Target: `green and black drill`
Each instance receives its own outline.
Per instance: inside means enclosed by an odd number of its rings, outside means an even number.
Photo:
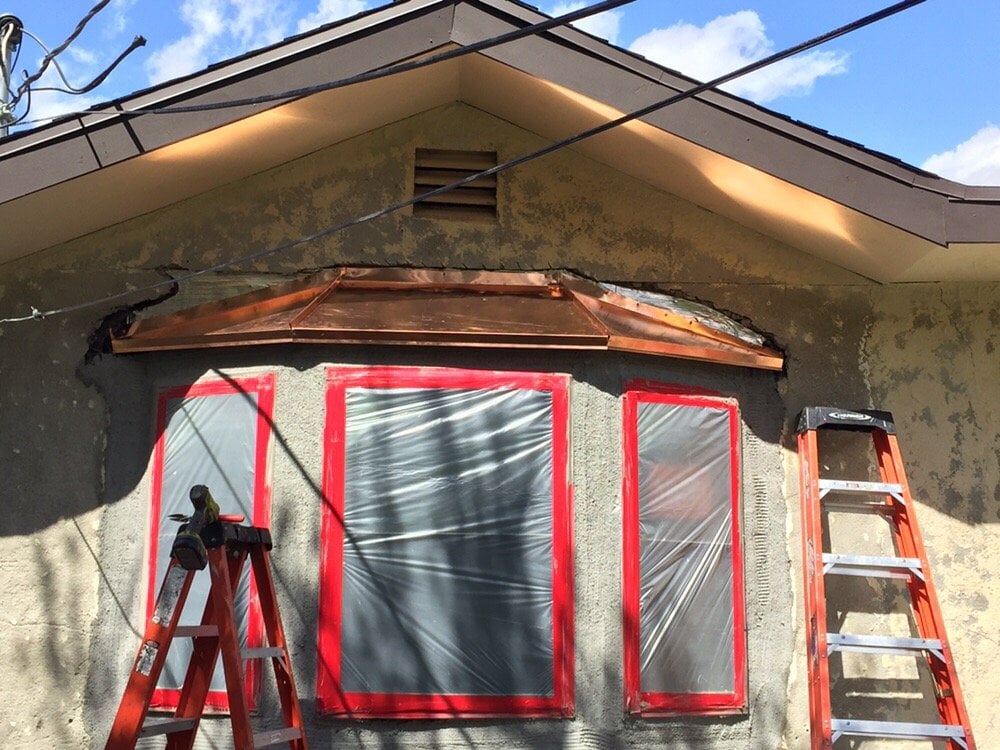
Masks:
[[[220,517],[220,508],[205,485],[196,485],[191,488],[189,496],[195,510],[191,517],[175,516],[175,520],[186,520],[176,535],[171,550],[171,555],[181,567],[187,570],[203,570],[209,561],[206,544],[206,536],[213,537],[218,536],[217,528]]]

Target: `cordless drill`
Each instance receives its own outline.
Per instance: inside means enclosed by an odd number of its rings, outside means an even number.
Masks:
[[[211,495],[207,487],[203,485],[196,485],[191,488],[189,496],[195,510],[186,523],[181,527],[174,540],[170,554],[184,570],[200,570],[206,567],[208,560],[208,554],[203,536],[206,530],[220,520],[220,508]]]

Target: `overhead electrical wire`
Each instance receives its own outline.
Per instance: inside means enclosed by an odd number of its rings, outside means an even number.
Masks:
[[[70,45],[83,30],[92,18],[111,2],[109,0],[100,0],[78,23],[74,30],[61,44],[45,55],[37,71],[26,78],[18,87],[16,95],[11,99],[11,106],[15,107],[22,97],[30,88],[32,83],[40,79],[47,69],[49,64]]]
[[[903,0],[816,37],[790,47],[725,74],[586,130],[537,150],[413,197],[264,250],[219,263],[175,278],[94,300],[44,311],[32,307],[31,315],[0,319],[0,323],[12,323],[36,320],[98,306],[125,299],[180,283],[237,265],[253,262],[390,214],[474,181],[509,170],[641,118],[656,111],[698,95],[802,52],[880,21],[921,4],[927,0]]]
[[[92,18],[107,6],[111,0],[100,0],[79,22],[71,34],[57,47],[51,50],[35,35],[23,28],[18,30],[34,41],[46,53],[37,70],[32,75],[24,71],[25,78],[7,102],[0,103],[6,110],[7,115],[11,116],[16,107],[26,98],[26,105],[23,112],[9,124],[12,126],[34,122],[26,119],[31,109],[33,91],[56,91],[71,94],[81,94],[89,92],[101,84],[124,59],[136,49],[146,44],[146,40],[140,36],[136,36],[128,48],[124,51],[93,80],[81,87],[74,87],[69,83],[58,62],[57,58],[80,34]],[[42,78],[51,63],[66,87],[45,87],[33,88],[33,84]],[[5,79],[9,79],[13,72],[17,59],[16,55],[14,61],[9,63],[5,58],[2,66]]]
[[[592,5],[587,6],[474,43],[422,58],[356,74],[329,82],[251,97],[190,105],[170,105],[105,111],[94,109],[62,113],[59,117],[105,117],[113,119],[136,117],[152,114],[157,115],[182,114],[250,106],[275,102],[289,101],[310,95],[413,71],[442,62],[455,59],[527,37],[537,35],[557,27],[567,25],[575,21],[633,3],[636,0],[603,0]],[[51,121],[53,117],[23,121],[25,125]]]
[[[30,98],[31,92],[46,91],[53,91],[70,94],[82,94],[87,93],[102,83],[114,69],[119,64],[132,52],[139,47],[145,45],[146,39],[138,35],[129,46],[102,72],[88,83],[80,87],[75,87],[70,84],[56,58],[52,58],[51,62],[57,73],[65,85],[64,87],[49,86],[45,87],[28,87],[26,91]],[[21,32],[28,36],[45,51],[51,54],[40,38],[23,28]]]

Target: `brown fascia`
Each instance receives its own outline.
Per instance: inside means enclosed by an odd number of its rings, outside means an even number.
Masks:
[[[179,114],[124,116],[117,110],[214,103],[286,91],[291,80],[296,89],[328,83],[331,70],[341,76],[384,67],[428,53],[450,43],[467,44],[546,18],[532,7],[509,0],[402,0],[235,58],[193,75],[141,91],[6,139],[0,146],[5,179],[0,184],[0,202],[8,201],[277,106],[279,102]],[[943,179],[725,93],[714,91],[646,116],[645,122],[937,244],[1000,242],[1000,188],[966,186]],[[694,81],[569,26],[483,51],[482,55],[627,112],[691,87]]]

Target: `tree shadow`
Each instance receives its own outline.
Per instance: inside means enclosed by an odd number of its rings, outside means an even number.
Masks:
[[[258,352],[226,352],[226,369],[219,369],[220,353],[149,357],[130,373],[136,397],[113,408],[109,444],[107,528],[102,528],[101,560],[103,581],[92,651],[109,668],[89,670],[86,716],[96,742],[106,735],[142,625],[142,583],[133,579],[144,537],[133,528],[129,555],[117,555],[130,538],[123,530],[138,525],[121,519],[118,509],[142,510],[144,473],[155,432],[151,414],[157,383],[187,382],[205,374],[224,379],[260,370],[276,371],[278,384],[271,433],[273,442],[271,524],[276,542],[272,565],[311,743],[343,748],[566,747],[622,748],[639,744],[692,749],[710,745],[763,748],[779,740],[785,724],[784,701],[791,655],[790,606],[783,582],[789,575],[787,554],[772,543],[785,537],[778,443],[783,419],[771,374],[718,372],[716,368],[682,363],[655,366],[640,356],[610,365],[591,356],[555,355],[543,367],[529,354],[451,353],[434,356],[434,366],[571,373],[573,380],[573,452],[576,513],[583,525],[575,540],[577,718],[527,720],[515,718],[427,720],[344,719],[322,714],[316,704],[315,679],[323,665],[316,646],[323,548],[320,532],[322,510],[331,504],[322,481],[326,362],[315,349],[276,346],[263,361]],[[622,702],[620,589],[621,551],[620,481],[621,417],[619,398],[624,381],[639,376],[673,382],[711,386],[741,399],[745,450],[770,474],[766,480],[745,469],[743,479],[749,654],[749,714],[733,716],[652,720],[626,718]],[[423,537],[436,545],[435,558],[444,569],[475,572],[502,568],[504,581],[530,581],[537,564],[530,546],[479,530],[494,528],[500,519],[484,515],[477,497],[503,503],[514,527],[534,524],[531,507],[492,481],[489,473],[473,473],[445,519],[424,518]],[[360,659],[375,661],[385,644],[380,636],[388,626],[401,630],[411,669],[438,677],[422,684],[427,690],[447,692],[449,683],[469,676],[441,662],[429,646],[440,633],[410,633],[399,593],[420,584],[414,549],[395,553],[404,564],[384,567],[369,540],[348,523],[343,543],[378,596],[391,604],[379,614],[364,606],[356,612]],[[504,457],[510,443],[503,435],[511,410],[502,405],[485,412],[473,441],[453,422],[444,421],[428,447],[452,473],[465,471],[470,450]],[[476,617],[464,615],[444,623],[453,652],[481,655],[485,647]],[[338,352],[339,364],[427,365],[426,351],[399,349],[391,353]],[[516,600],[494,601],[490,618],[510,621],[509,640],[529,642],[536,625],[519,616]],[[265,675],[256,720],[260,729],[278,727],[278,698],[268,671]],[[525,662],[514,659],[491,666],[493,681],[514,688],[525,682]],[[226,720],[214,717],[204,728],[204,742],[225,748],[229,730]],[[382,532],[406,525],[406,505],[383,503]],[[413,446],[381,436],[372,447],[405,463]],[[397,490],[382,473],[374,473],[371,496],[391,497]],[[526,487],[540,466],[514,458],[509,460]],[[456,529],[472,532],[470,544],[454,547],[441,541]],[[105,390],[119,388],[122,371],[112,368],[101,381]],[[454,590],[441,601],[461,609],[460,590]]]

